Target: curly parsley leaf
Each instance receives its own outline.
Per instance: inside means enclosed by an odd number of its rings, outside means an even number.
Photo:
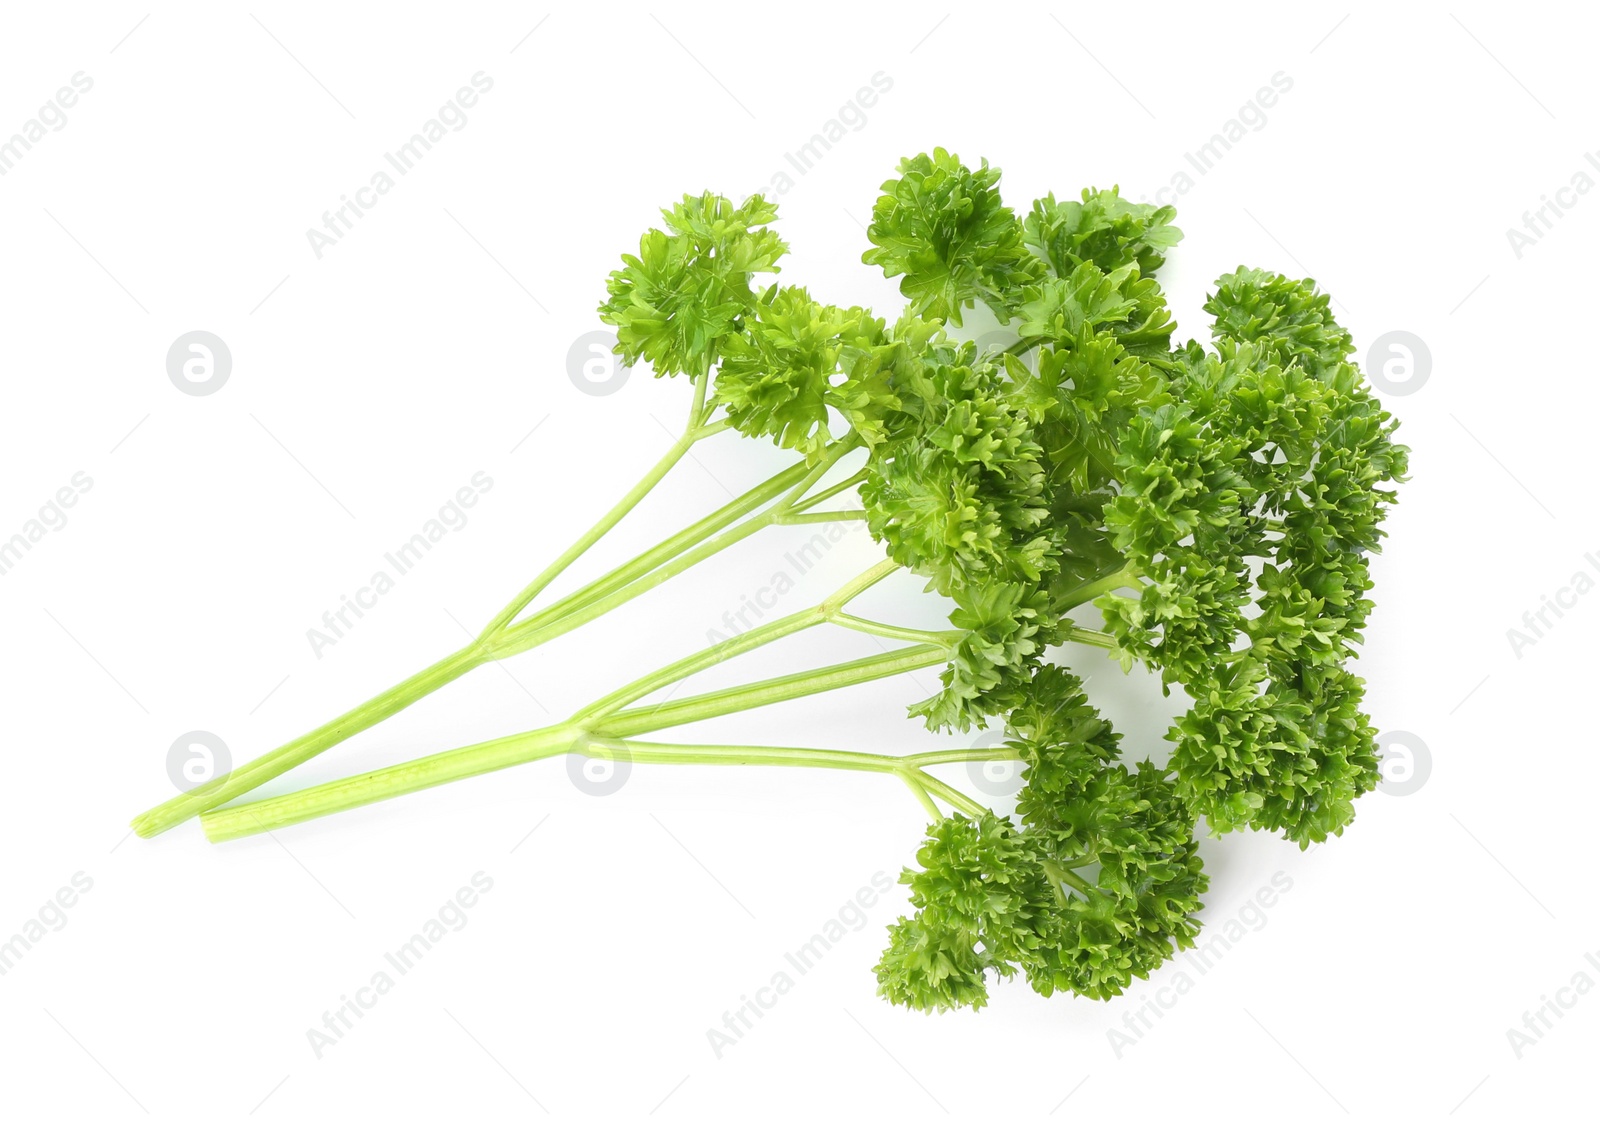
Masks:
[[[898,176],[883,183],[867,236],[874,246],[862,255],[863,262],[881,267],[886,277],[901,277],[900,288],[914,314],[962,325],[962,312],[981,300],[1006,319],[1010,304],[1007,296],[1041,274],[1041,264],[1022,244],[1022,227],[1013,211],[1002,203],[996,186],[1001,172],[984,162],[974,171],[942,148],[901,161]]]

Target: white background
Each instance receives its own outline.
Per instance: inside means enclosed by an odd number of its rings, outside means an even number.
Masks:
[[[16,130],[80,70],[94,86],[0,181],[0,539],[15,533],[80,470],[94,485],[0,582],[6,773],[0,823],[0,938],[20,929],[79,871],[94,885],[0,981],[0,1105],[11,1124],[327,1124],[337,1119],[800,1124],[950,1116],[1096,1122],[1176,1110],[1194,1124],[1340,1123],[1348,1117],[1495,1125],[1588,1102],[1600,993],[1588,994],[1519,1059],[1506,1035],[1600,950],[1593,861],[1594,594],[1518,657],[1506,632],[1593,562],[1593,268],[1600,194],[1582,198],[1519,258],[1506,237],[1600,147],[1591,76],[1595,29],[1574,6],[1036,7],[596,5],[582,12],[507,5],[415,13],[271,2],[261,5],[11,7],[4,20],[0,136]],[[893,87],[780,202],[788,280],[831,302],[898,311],[896,288],[860,261],[863,219],[898,158],[937,145],[1003,166],[1009,203],[1111,183],[1148,198],[1279,71],[1294,87],[1178,204],[1186,237],[1163,274],[1184,336],[1205,336],[1207,283],[1239,262],[1313,275],[1334,294],[1361,350],[1397,328],[1428,342],[1432,378],[1390,405],[1415,467],[1375,571],[1377,608],[1360,665],[1379,730],[1411,732],[1432,751],[1432,773],[1412,795],[1369,795],[1349,833],[1307,855],[1266,834],[1207,841],[1209,924],[1220,929],[1280,870],[1293,889],[1134,1045],[1116,1054],[1106,1032],[1188,967],[1180,960],[1111,1005],[999,986],[985,1011],[928,1018],[877,1001],[871,968],[903,897],[899,886],[720,1059],[705,1036],[879,873],[895,876],[918,844],[925,816],[893,780],[807,770],[638,768],[613,796],[585,794],[560,758],[221,847],[190,824],[150,843],[126,836],[128,817],[170,794],[168,746],[191,729],[216,733],[243,761],[451,651],[661,454],[687,408],[687,386],[636,372],[614,396],[585,396],[567,377],[568,346],[596,322],[605,274],[683,191],[755,192],[878,71]],[[269,794],[541,723],[695,646],[813,531],[768,533],[644,602],[635,614],[475,674],[270,785]],[[700,733],[894,752],[942,745],[901,716],[933,672],[709,726]],[[595,557],[614,562],[782,465],[772,449],[727,435],[699,450]],[[304,235],[479,70],[494,80],[467,120],[319,260]],[[494,489],[345,639],[316,657],[305,634],[480,470]],[[318,1059],[305,1035],[480,870],[494,887],[409,976]],[[1088,651],[1068,653],[1137,753],[1158,754],[1173,702]],[[216,395],[186,396],[166,376],[168,345],[195,328],[226,340],[234,369]],[[865,652],[872,641],[818,634],[687,688]],[[773,614],[801,609],[877,556],[855,533],[802,578]],[[873,598],[915,603],[912,583]]]

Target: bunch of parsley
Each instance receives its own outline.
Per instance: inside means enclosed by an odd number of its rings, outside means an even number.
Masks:
[[[934,820],[906,881],[915,913],[896,922],[876,974],[887,999],[926,1010],[983,1005],[994,977],[1022,973],[1034,990],[1110,998],[1194,940],[1206,882],[1195,839],[1199,820],[1216,834],[1247,827],[1280,832],[1303,847],[1341,832],[1379,776],[1375,731],[1362,707],[1363,681],[1348,670],[1371,608],[1368,564],[1407,455],[1351,358],[1354,344],[1310,281],[1242,268],[1219,279],[1208,302],[1213,344],[1180,343],[1155,274],[1180,237],[1171,208],[1129,203],[1114,190],[1040,199],[1020,218],[998,196],[999,171],[937,150],[904,161],[875,204],[865,260],[898,281],[907,306],[894,321],[817,301],[802,287],[763,282],[785,253],[769,202],[686,195],[610,277],[601,311],[626,362],[690,380],[694,394],[684,435],[640,483],[500,613],[471,645],[341,717],[216,781],[146,812],[134,825],[149,836],[197,814],[213,840],[250,834],[495,769],[565,753],[657,763],[797,765],[890,773],[902,779]],[[821,603],[687,656],[605,694],[564,722],[269,799],[221,806],[484,662],[546,644],[772,525],[822,520],[864,522],[887,558]],[[942,689],[909,709],[937,732],[1003,724],[1010,740],[999,750],[948,749],[906,756],[770,745],[664,744],[644,734],[930,666],[942,666]],[[690,447],[728,429],[793,452],[792,465],[726,506],[536,613],[532,601],[655,488]],[[1142,663],[1194,703],[1171,727],[1168,764],[1126,764],[1118,735],[1050,650],[1070,641],[1105,649],[1125,670]],[[662,688],[791,634],[829,624],[907,644],[894,651],[654,705],[637,704]],[[908,570],[949,608],[949,630],[931,631],[859,617],[845,607],[885,576]],[[933,765],[1000,757],[1021,760],[1025,782],[1012,816],[997,814],[927,771]],[[1016,335],[1004,349],[983,350],[953,331],[979,302]],[[854,490],[858,509],[818,508]]]

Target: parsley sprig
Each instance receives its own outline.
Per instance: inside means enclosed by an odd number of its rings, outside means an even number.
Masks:
[[[776,765],[885,773],[901,779],[932,820],[906,882],[913,912],[895,923],[876,974],[886,999],[928,1011],[984,1004],[993,981],[1020,973],[1036,991],[1108,999],[1194,941],[1206,886],[1196,833],[1255,828],[1307,845],[1341,834],[1379,774],[1374,728],[1362,707],[1363,681],[1351,671],[1372,606],[1369,565],[1408,456],[1352,359],[1354,344],[1312,282],[1243,267],[1220,278],[1205,307],[1213,319],[1210,344],[1172,341],[1176,326],[1155,275],[1181,237],[1171,208],[1128,202],[1115,188],[1040,199],[1020,215],[1001,201],[999,170],[937,150],[905,160],[877,198],[863,261],[897,280],[907,305],[892,319],[819,301],[805,288],[775,282],[786,246],[772,228],[777,209],[761,197],[684,196],[610,276],[600,318],[615,327],[622,358],[691,385],[685,432],[643,479],[458,652],[330,723],[134,821],[149,836],[197,814],[214,841],[253,834],[485,772],[567,753],[663,764]],[[267,799],[222,806],[477,666],[552,642],[773,525],[859,520],[884,549],[884,559],[820,603],[678,659],[604,694],[562,722]],[[657,742],[653,733],[936,666],[941,689],[907,708],[935,732],[1003,726],[1005,746],[890,756],[869,751]],[[731,430],[792,453],[789,467],[571,594],[532,610],[543,590],[654,491],[692,446]],[[1135,764],[1064,661],[1099,649],[1126,670],[1143,664],[1193,701],[1172,726],[1164,768],[1147,751]],[[805,630],[866,632],[885,641],[882,653],[655,703],[648,700],[680,681]],[[901,571],[917,576],[948,611],[949,628],[930,630],[865,618],[850,609],[872,586]],[[996,813],[928,770],[941,765],[1000,757],[1022,763],[1024,783],[1012,814]],[[979,302],[1016,334],[1005,348],[981,349],[957,332]]]

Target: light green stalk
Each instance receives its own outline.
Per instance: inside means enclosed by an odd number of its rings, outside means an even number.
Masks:
[[[1010,749],[948,750],[901,757],[834,750],[718,745],[679,745],[595,737],[567,723],[453,750],[274,798],[207,811],[200,818],[208,839],[219,842],[265,832],[502,768],[566,754],[650,764],[817,767],[893,774],[906,783],[935,819],[944,815],[927,797],[938,797],[959,813],[977,816],[985,807],[926,771],[927,765],[990,759],[1016,759]]]
[[[800,514],[837,491],[834,487],[804,501],[799,496],[858,442],[852,437],[834,444],[817,467],[798,462],[732,502],[540,612],[519,621],[515,618],[558,576],[626,516],[696,443],[723,429],[722,422],[707,424],[702,380],[686,431],[661,460],[604,516],[502,609],[471,644],[400,682],[344,714],[202,786],[165,801],[136,817],[131,824],[141,837],[151,837],[260,786],[357,733],[368,729],[487,661],[517,654],[555,639],[643,594],[702,560],[771,525]]]
[[[591,703],[560,724],[437,754],[282,796],[207,812],[201,821],[207,836],[216,841],[269,830],[471,776],[567,752],[591,753],[596,749],[655,746],[629,744],[627,738],[888,677],[950,660],[959,634],[888,627],[894,638],[918,637],[918,642],[898,650],[655,705],[627,708],[638,699],[737,656],[815,626],[841,620],[858,631],[871,628],[873,623],[844,613],[843,606],[899,567],[886,560],[861,574],[819,604],[670,663]],[[960,808],[947,786],[924,776],[921,763],[895,761],[893,770]],[[845,760],[828,760],[833,767],[888,764],[870,754],[849,754]],[[686,763],[728,763],[726,754],[708,754],[713,760],[682,760]]]

